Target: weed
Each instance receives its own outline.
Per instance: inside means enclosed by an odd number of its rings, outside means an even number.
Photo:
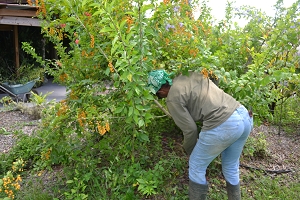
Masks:
[[[42,180],[37,177],[31,177],[29,174],[28,177],[23,179],[22,189],[18,191],[18,192],[16,195],[16,199],[25,200],[53,200],[53,193],[55,188],[54,184],[56,185],[60,184],[58,182],[54,183],[48,183],[48,185],[45,184]]]
[[[6,130],[6,129],[2,127],[1,129],[0,127],[0,134],[5,135],[11,134]]]
[[[0,103],[4,104],[3,105],[3,106],[2,110],[4,111],[8,111],[13,110],[15,103],[13,100],[13,98],[9,96],[5,96],[0,99]]]
[[[64,192],[66,199],[83,200],[88,198],[88,196],[86,193],[86,186],[87,188],[86,182],[88,182],[90,180],[92,173],[89,173],[85,174],[79,173],[77,169],[75,169],[75,175],[73,179],[66,182],[71,189],[70,188],[70,192]]]
[[[247,140],[243,150],[243,157],[249,159],[254,157],[255,158],[264,158],[268,156],[267,147],[266,135],[262,132],[258,133],[256,134],[258,135],[253,136],[249,136],[249,138]]]
[[[26,160],[26,168],[28,167],[32,167],[31,164],[35,161],[40,159],[39,146],[42,142],[41,138],[30,136],[23,134],[19,134],[16,143],[9,152],[8,154],[4,154],[0,156],[5,160],[5,162],[1,162],[0,165],[0,172],[4,173],[10,166],[9,165],[15,160],[21,157],[25,162]]]

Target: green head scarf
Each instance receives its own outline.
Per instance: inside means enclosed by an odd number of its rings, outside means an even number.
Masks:
[[[168,80],[169,85],[172,85],[172,79],[168,76],[171,76],[164,71],[166,70],[154,70],[149,73],[148,82],[148,86],[150,90],[153,94],[156,94],[159,89],[160,89],[162,85],[167,83]]]

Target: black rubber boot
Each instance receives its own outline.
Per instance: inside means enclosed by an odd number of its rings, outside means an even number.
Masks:
[[[231,185],[230,183],[226,182],[226,187],[228,196],[228,200],[241,200],[241,196],[240,186],[239,182],[238,185]]]
[[[192,200],[206,200],[206,198],[208,191],[208,185],[199,184],[194,182],[190,180],[189,181],[189,199]]]

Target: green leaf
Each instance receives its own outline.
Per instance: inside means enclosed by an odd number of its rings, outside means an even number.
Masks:
[[[153,100],[154,98],[152,94],[152,93],[145,91],[143,93],[143,97],[148,100]]]
[[[147,112],[145,115],[145,121],[146,123],[150,123],[152,118],[153,118],[153,115]]]
[[[110,69],[107,67],[104,73],[108,76],[110,72]]]
[[[133,91],[131,89],[127,94],[127,99],[132,99]],[[131,105],[131,104],[130,103],[130,105]]]
[[[141,12],[145,12],[150,9],[154,8],[154,4],[145,4],[147,5],[143,5],[141,10],[143,11]]]
[[[66,19],[68,20],[66,21],[71,22],[76,22],[77,24],[78,20],[78,19],[74,17],[70,17]]]
[[[260,84],[263,86],[265,86],[270,83],[270,78],[271,77],[267,76],[262,79]]]
[[[102,15],[102,14],[106,12],[103,10],[99,10],[95,12],[94,12],[92,16]]]
[[[134,13],[135,12],[129,11],[124,13],[127,15],[131,15],[134,16],[136,14]]]
[[[137,63],[140,59],[140,56],[135,56],[130,59],[131,61],[131,63],[132,65]]]
[[[87,0],[83,0],[82,3],[82,8],[85,8],[85,6],[87,2]]]
[[[135,87],[135,91],[137,95],[140,95],[140,91],[138,87]]]
[[[126,37],[126,42],[128,43],[131,38],[135,33],[134,31],[129,31],[131,32],[127,34]]]
[[[143,184],[147,182],[142,179],[137,179],[137,181],[141,184]]]
[[[235,93],[237,93],[243,88],[239,87],[238,87],[235,89]]]
[[[138,120],[138,115],[134,115],[133,117],[136,124],[138,124],[139,118]]]
[[[142,105],[138,105],[135,107],[139,110],[144,110],[144,107]]]
[[[140,127],[144,126],[144,124],[145,124],[143,119],[140,119],[138,123],[139,128]],[[148,135],[147,138],[148,140]]]
[[[127,78],[131,83],[132,81],[132,74],[128,74],[127,77]]]
[[[115,30],[107,26],[106,26],[100,30],[100,33],[111,32]]]
[[[120,45],[116,44],[118,42],[118,38],[120,37],[116,36],[113,40],[112,42],[111,55],[113,55],[118,48],[119,46]]]
[[[118,113],[121,113],[123,111],[124,107],[118,107],[115,111],[116,115]]]
[[[127,20],[123,20],[120,24],[120,30],[122,30],[123,29],[125,24],[126,24]]]
[[[139,115],[141,113],[136,109],[134,109],[134,113],[135,115]]]
[[[131,116],[133,114],[134,108],[133,107],[129,107],[128,116]]]
[[[142,141],[150,142],[148,135],[144,134],[145,133],[140,133],[138,136],[138,138]]]
[[[121,80],[126,81],[129,74],[129,72],[127,71],[123,71],[125,72],[121,75],[120,79],[121,77]],[[120,68],[122,67],[121,65]]]

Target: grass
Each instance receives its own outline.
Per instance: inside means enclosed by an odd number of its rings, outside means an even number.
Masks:
[[[53,198],[53,196],[46,190],[47,186],[41,181],[43,180],[36,179],[34,180],[27,180],[22,186],[22,190],[19,191],[16,196],[16,199],[29,200],[52,200]],[[50,189],[52,188],[47,188]]]
[[[247,173],[242,173],[241,177],[242,181],[241,188],[243,200],[263,200],[267,199],[278,200],[293,200],[300,199],[300,186],[299,179],[300,175],[299,172],[292,177],[288,174],[275,175],[273,174],[264,174],[258,171],[247,171]],[[22,190],[17,193],[16,199],[25,200],[45,200],[57,198],[63,194],[64,190],[66,190],[65,181],[61,178],[56,180],[56,182],[49,182],[45,183],[45,176],[35,176],[25,180],[22,186]],[[158,189],[158,194],[149,196],[150,197],[143,199],[155,199],[178,200],[188,199],[187,189],[188,191],[187,182],[181,182],[180,180],[185,178],[187,170],[176,171],[176,173],[170,173],[170,176],[164,185],[164,187]],[[227,195],[225,187],[225,182],[219,173],[215,173],[211,175],[208,199],[213,200],[220,200],[227,199]],[[89,195],[89,199],[97,200],[101,197],[101,199],[109,199],[110,194],[108,192],[105,188],[107,186],[101,184],[100,176],[94,179],[88,187],[94,188]],[[128,199],[140,199],[135,195],[135,191],[128,190]],[[110,190],[113,191],[113,186]]]
[[[255,175],[255,179],[251,181],[246,183],[242,182],[241,188],[242,196],[242,200],[254,200],[252,199],[261,200],[271,199],[274,200],[290,200],[299,199],[300,197],[299,190],[300,192],[300,185],[299,181],[297,182],[291,182],[287,185],[283,184],[289,179],[287,175],[283,175],[276,177],[270,177],[270,176],[258,173],[253,174],[248,175],[250,176]],[[218,184],[213,184],[209,191],[209,199],[213,199],[218,200],[227,199],[227,195],[225,187],[221,184],[217,183]],[[221,182],[218,180],[214,180],[211,182]]]
[[[261,174],[257,173],[259,174],[255,174],[256,178],[244,187],[243,190],[245,199],[263,199],[284,200],[288,200],[299,199],[300,197],[300,192],[299,173],[295,176],[299,177],[295,180],[291,180],[291,178],[287,174],[275,176],[275,177],[268,176]]]
[[[4,128],[2,128],[4,127],[0,128],[0,135],[9,135],[11,133],[9,132]]]

